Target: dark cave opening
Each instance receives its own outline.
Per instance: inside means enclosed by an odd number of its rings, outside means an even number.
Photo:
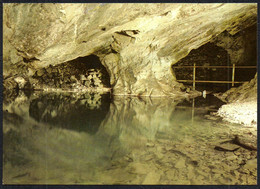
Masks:
[[[79,57],[73,60],[54,66],[50,65],[49,67],[39,70],[34,74],[33,78],[38,80],[37,84],[44,88],[45,86],[55,88],[72,89],[76,88],[80,89],[89,88],[111,88],[110,82],[110,78],[108,73],[106,69],[101,63],[98,56],[94,55],[90,55],[83,57]]]
[[[195,73],[196,81],[202,81],[204,82],[196,82],[195,87],[196,90],[201,91],[205,90],[209,91],[218,92],[224,92],[232,87],[232,83],[225,83],[225,81],[232,82],[233,67],[233,63],[235,67],[234,72],[234,82],[242,82],[249,81],[255,77],[256,71],[257,54],[256,51],[256,24],[232,36],[228,32],[224,32],[214,41],[209,42],[196,49],[191,50],[191,52],[185,57],[172,66],[173,74],[177,80],[189,80],[189,82],[183,82],[184,85],[192,88],[193,84],[191,81],[193,80],[193,68],[194,64],[197,66],[229,66],[229,68],[207,67],[200,67],[196,68]],[[235,83],[233,87],[238,87],[244,83]],[[210,83],[204,81],[219,81],[218,83]],[[245,68],[245,66],[254,66],[249,68]],[[190,67],[183,67],[188,66]]]
[[[172,66],[175,76],[177,80],[193,80],[193,65],[196,64],[196,66],[226,66],[230,65],[230,58],[227,52],[223,47],[219,47],[212,43],[208,43],[196,49],[192,50],[189,55],[182,59],[177,63]],[[196,80],[203,81],[231,81],[232,69],[218,68],[220,69],[214,68],[210,68],[204,67],[206,68],[196,68],[196,72],[195,74]],[[224,87],[230,87],[223,84],[201,83],[196,83],[196,90],[220,90]],[[192,86],[192,82],[185,82],[183,85]],[[192,66],[187,68],[176,68],[176,66]]]

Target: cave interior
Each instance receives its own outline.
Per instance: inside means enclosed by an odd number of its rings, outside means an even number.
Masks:
[[[46,68],[43,68],[37,71],[33,76],[35,84],[36,85],[44,86],[52,88],[60,88],[64,89],[77,88],[104,88],[102,87],[110,88],[110,78],[108,73],[105,67],[101,63],[98,56],[94,55],[88,55],[90,56],[80,57],[69,61],[55,66],[50,65]]]
[[[210,81],[208,82],[195,82],[196,90],[201,91],[205,90],[209,91],[218,92],[224,92],[232,88],[232,83],[221,83],[221,81],[232,81],[233,63],[236,68],[234,72],[234,81],[242,83],[234,83],[234,87],[237,87],[243,84],[242,82],[250,81],[255,76],[256,72],[257,58],[256,46],[257,28],[255,24],[237,33],[233,36],[226,31],[223,32],[217,37],[196,49],[191,50],[189,54],[174,64],[172,66],[173,73],[177,80],[190,80],[190,82],[183,82],[184,85],[192,88],[193,74],[193,68],[194,64],[197,66],[206,66],[197,68],[196,67],[195,76],[196,81]],[[206,67],[209,66],[229,66],[229,68],[219,67],[221,68],[211,67]],[[219,83],[209,83],[212,81],[219,81]],[[253,66],[247,69],[246,66]]]

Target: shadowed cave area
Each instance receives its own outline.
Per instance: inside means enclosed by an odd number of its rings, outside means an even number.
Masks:
[[[81,89],[96,88],[110,88],[110,82],[109,75],[106,69],[101,63],[97,55],[90,55],[83,57],[79,57],[73,60],[54,66],[50,65],[49,67],[38,70],[34,75],[33,78],[36,79],[34,85],[36,89],[38,87],[43,88],[43,86],[47,87],[56,88],[70,89],[75,88]]]
[[[182,82],[188,86],[192,86],[192,84],[194,73],[194,64],[197,66],[195,71],[196,89],[197,90],[201,91],[205,90],[217,92],[224,92],[228,90],[232,87],[232,83],[224,83],[226,81],[232,81],[233,73],[233,63],[235,67],[238,66],[234,71],[234,81],[242,83],[234,83],[235,88],[243,84],[242,82],[250,81],[256,74],[256,63],[257,59],[256,52],[256,24],[239,32],[233,36],[224,31],[217,39],[213,39],[212,41],[205,44],[196,49],[191,50],[191,52],[185,57],[180,60],[172,66],[173,73],[177,80],[188,80],[191,82]],[[248,68],[245,66],[253,66],[252,68]],[[234,56],[240,58],[236,60]],[[231,68],[225,68],[225,66],[229,66]],[[212,81],[217,83],[209,83]],[[204,82],[198,82],[200,81],[206,81]]]

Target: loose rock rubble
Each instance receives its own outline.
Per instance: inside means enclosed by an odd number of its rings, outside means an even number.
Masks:
[[[257,125],[257,73],[254,78],[249,82],[245,83],[239,87],[237,88],[232,88],[223,94],[215,94],[215,97],[216,96],[222,100],[228,102],[228,104],[223,105],[218,111],[216,115],[220,116],[221,117],[225,120],[233,123],[237,123],[248,126],[252,126],[256,127]]]
[[[106,171],[99,173],[104,180],[100,183],[105,184],[111,183],[120,184],[146,184],[195,185],[213,184],[230,185],[240,185],[244,184],[249,185],[256,184],[257,166],[256,162],[257,152],[246,149],[236,145],[233,146],[226,144],[225,150],[221,151],[215,149],[214,146],[218,146],[222,142],[215,142],[218,140],[223,141],[228,140],[233,136],[224,135],[220,132],[208,137],[206,142],[188,143],[159,139],[152,142],[149,142],[145,150],[136,149],[126,156],[132,157],[131,162],[124,158],[114,159],[112,162],[111,166],[106,168]],[[249,136],[244,129],[236,131],[242,134],[243,132],[243,138],[248,138]],[[252,143],[256,144],[256,135],[254,135]],[[251,130],[256,134],[256,129]],[[220,124],[220,128],[226,126]],[[106,175],[113,175],[113,177],[109,177]],[[126,175],[122,176],[122,171]]]
[[[231,122],[249,126],[257,126],[257,103],[253,101],[254,102],[247,102],[241,103],[239,102],[227,104],[222,106],[218,111],[217,115],[218,115],[224,118],[224,120]]]
[[[80,64],[76,65],[76,66],[70,63],[66,63],[56,66],[50,66],[46,68],[41,69],[36,72],[31,80],[32,86],[37,90],[41,90],[41,89],[50,91],[54,91],[62,89],[63,90],[69,90],[78,91],[76,90],[93,91],[98,90],[109,91],[110,89],[108,83],[110,82],[104,82],[104,79],[107,79],[105,75],[104,70],[100,69],[91,69],[84,65]]]

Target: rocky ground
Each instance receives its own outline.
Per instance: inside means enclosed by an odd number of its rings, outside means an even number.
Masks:
[[[257,73],[254,78],[249,82],[244,83],[244,84],[237,88],[232,88],[226,92],[222,94],[216,94],[215,96],[228,103],[224,105],[218,110],[217,115],[222,117],[226,120],[234,123],[238,123],[244,125],[253,126],[257,127]]]
[[[256,128],[242,128],[237,125],[230,128],[229,132],[217,132],[212,135],[204,136],[198,136],[196,143],[184,141],[175,142],[163,139],[159,139],[146,143],[145,149],[136,149],[122,158],[114,160],[111,165],[106,168],[106,170],[101,172],[102,184],[114,183],[115,184],[151,184],[190,185],[218,184],[227,185],[256,185],[257,170]],[[232,143],[235,133],[246,143],[253,145],[255,150],[245,148]],[[226,129],[227,125],[216,122],[216,127]]]
[[[244,125],[253,126],[257,127],[257,103],[256,101],[253,101],[249,102],[245,102],[241,103],[239,102],[235,102],[230,104],[224,105],[219,109],[217,115],[218,115],[224,118],[224,120],[226,120],[234,123],[238,123]]]

